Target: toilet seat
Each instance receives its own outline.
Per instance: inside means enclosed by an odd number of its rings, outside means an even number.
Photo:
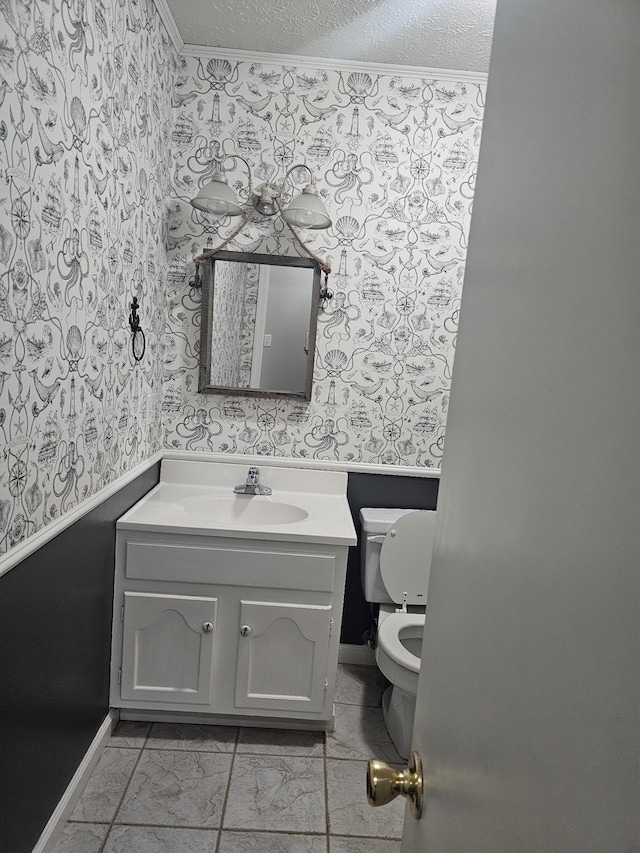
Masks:
[[[431,563],[431,556],[435,531],[436,511],[417,510],[401,516],[386,534],[380,552],[380,573],[386,589],[392,601],[399,605],[411,605],[426,606],[427,592]]]
[[[399,612],[388,615],[380,624],[377,637],[376,662],[382,673],[396,686],[414,695],[417,693],[417,684],[421,661],[420,657],[412,653],[403,643],[403,639],[412,639],[421,642],[425,624],[425,613],[405,613]]]

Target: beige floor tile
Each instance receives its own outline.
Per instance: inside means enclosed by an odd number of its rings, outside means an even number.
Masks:
[[[146,743],[146,749],[164,749],[213,752],[234,752],[238,730],[238,727],[226,726],[164,723],[154,723]]]
[[[338,668],[334,701],[338,703],[356,705],[380,706],[382,694],[389,683],[375,666],[348,664],[341,664]]]
[[[199,828],[219,828],[232,759],[230,754],[144,749],[124,800],[117,814],[116,822],[120,824],[158,824]]]
[[[71,815],[69,820],[94,823],[101,822],[110,822],[113,818],[128,784],[141,751],[131,749],[106,747]]]
[[[217,830],[182,829],[158,827],[114,826],[109,834],[103,853],[215,853],[218,835]]]
[[[404,812],[404,800],[400,797],[382,808],[375,808],[368,805],[366,794],[366,763],[362,761],[355,761],[327,759],[327,779],[330,834],[335,835],[387,838],[401,838]]]
[[[100,853],[104,841],[110,827],[106,824],[67,823],[52,853]]]
[[[54,853],[208,853],[373,853],[399,853],[404,810],[400,799],[383,809],[373,809],[366,804],[366,759],[373,757],[403,765],[385,729],[379,704],[387,682],[375,667],[347,664],[339,666],[336,690],[336,730],[330,734],[247,727],[191,725],[122,721],[113,735],[79,801]],[[326,757],[329,817],[326,813],[324,770]],[[115,823],[107,837],[108,824],[115,819]],[[327,823],[331,834],[327,851]]]
[[[237,753],[248,753],[264,755],[296,755],[310,757],[323,757],[325,733],[245,727],[240,729],[237,749]]]
[[[286,756],[268,756],[236,755],[223,825],[224,829],[249,829],[294,832],[326,832],[326,818],[323,759]]]
[[[402,763],[402,759],[397,752],[385,726],[381,709],[367,706],[335,704],[336,724],[335,731],[327,734],[326,757],[360,760],[375,758],[393,763]]]
[[[142,748],[145,744],[148,734],[151,728],[151,723],[147,722],[122,720],[118,724],[107,744],[108,746],[132,748]]]
[[[272,853],[327,853],[327,847],[326,836],[315,836],[296,834],[290,834],[240,831],[236,832],[222,831],[218,853]]]
[[[330,836],[329,841],[329,853],[400,853],[401,847],[401,841],[388,840],[388,839],[383,840],[371,838],[361,838]]]

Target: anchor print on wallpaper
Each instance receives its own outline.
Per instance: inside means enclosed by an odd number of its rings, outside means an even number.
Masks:
[[[88,0],[4,0],[0,12],[0,555],[23,541],[162,448],[437,467],[441,460],[483,107],[484,83],[415,73],[399,74],[315,68],[310,64],[177,56],[152,2]],[[197,395],[200,293],[193,285],[193,255],[231,232],[231,221],[207,221],[188,201],[228,153],[240,153],[251,162],[255,181],[278,180],[295,161],[309,164],[335,224],[328,231],[305,235],[315,251],[331,260],[333,298],[320,313],[312,401]],[[230,248],[288,254],[297,252],[281,220],[256,217]],[[140,364],[131,357],[127,318],[132,297],[137,295],[148,348]],[[229,177],[240,196],[247,179],[239,166]]]
[[[478,80],[454,81],[411,72],[405,76],[352,70],[313,69],[312,62],[236,61],[229,56],[201,57],[190,54],[179,58],[175,80],[173,141],[173,198],[170,219],[168,332],[163,403],[165,446],[171,448],[402,466],[438,467],[441,461],[484,102],[484,83]],[[325,232],[301,231],[312,250],[332,263],[331,287],[335,295],[320,311],[311,402],[197,394],[200,294],[193,284],[193,257],[208,245],[218,245],[237,225],[238,220],[212,218],[193,209],[188,202],[224,161],[229,181],[241,202],[249,202],[246,168],[228,154],[238,154],[250,161],[254,183],[281,181],[289,167],[301,161],[310,167],[334,225]],[[278,254],[300,254],[281,219],[256,216],[227,249]]]
[[[161,337],[166,309],[165,209],[170,175],[170,121],[174,51],[152,2],[5,0],[0,10],[0,554],[18,544],[160,449],[159,410],[162,378]],[[147,357],[137,365],[131,356],[128,305],[136,294],[147,339]]]

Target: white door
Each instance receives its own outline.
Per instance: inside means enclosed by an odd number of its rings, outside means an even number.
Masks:
[[[414,743],[423,760],[427,793],[422,819],[406,818],[402,853],[637,853],[640,849],[640,791],[638,757],[640,734],[640,339],[640,173],[637,141],[640,136],[640,3],[623,0],[499,0],[466,275],[428,603]]]

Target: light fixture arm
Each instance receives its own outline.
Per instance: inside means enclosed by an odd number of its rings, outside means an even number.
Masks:
[[[300,169],[304,169],[310,174],[310,181],[308,186],[312,187],[315,193],[312,170],[305,163],[298,163],[289,168],[284,177],[281,184],[278,184],[268,181],[258,186],[252,194],[252,201],[257,210],[263,215],[268,216],[272,216],[279,210],[282,214],[282,207],[279,200],[284,198],[286,189],[286,184],[292,173]]]
[[[289,168],[284,177],[282,184],[282,193],[283,195],[286,186],[286,182],[289,177],[293,172],[298,170],[302,168],[306,170],[309,174],[310,178],[310,183],[313,184],[314,183],[313,174],[312,170],[304,163],[298,163]]]
[[[221,159],[219,166],[219,171],[224,172],[224,163],[229,159],[242,162],[246,169],[248,175],[249,195],[252,196],[253,194],[251,171],[250,165],[246,159],[240,155],[234,154],[227,154]]]

